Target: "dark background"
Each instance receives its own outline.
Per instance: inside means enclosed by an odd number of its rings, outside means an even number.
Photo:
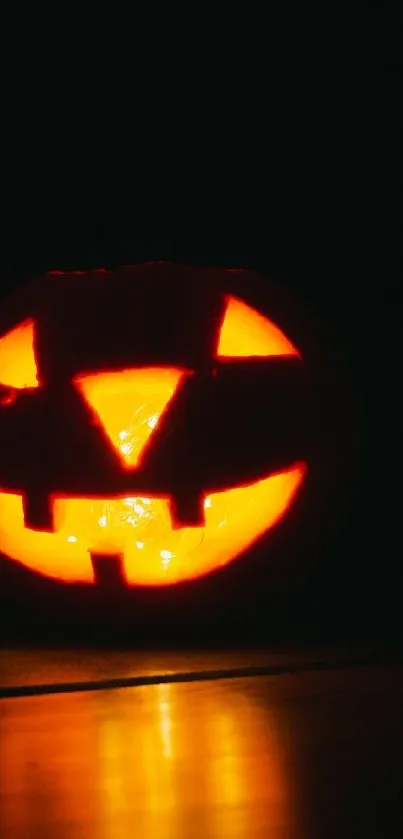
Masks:
[[[214,44],[138,44],[131,47],[129,69],[114,68],[114,78],[95,73],[93,81],[43,83],[28,74],[23,83],[8,88],[1,101],[1,297],[46,270],[118,265],[157,258],[203,265],[241,266],[266,273],[284,285],[307,307],[326,333],[353,392],[359,469],[346,511],[303,579],[289,586],[270,607],[258,594],[240,625],[227,604],[220,624],[192,633],[200,640],[218,644],[222,639],[349,641],[394,642],[402,639],[400,579],[400,477],[398,401],[401,387],[399,286],[401,269],[399,249],[401,172],[399,111],[401,95],[398,27],[389,14],[371,6],[357,20],[305,22],[303,33],[286,31],[281,45],[270,31]],[[3,577],[1,630],[4,637],[69,636],[68,622],[39,626],[16,601],[8,612]],[[97,640],[97,629],[85,627],[83,638]],[[166,627],[158,626],[155,639],[167,639]],[[182,627],[178,628],[174,640],[183,640]]]

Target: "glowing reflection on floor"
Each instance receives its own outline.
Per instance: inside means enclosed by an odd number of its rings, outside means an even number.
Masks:
[[[286,769],[287,761],[282,751],[276,720],[268,709],[262,708],[235,683],[218,682],[209,684],[165,685],[85,695],[68,695],[2,703],[0,723],[0,766],[2,777],[0,825],[4,836],[52,837],[58,839],[81,835],[93,839],[128,839],[136,835],[154,839],[173,836],[181,839],[229,836],[240,839],[251,835],[250,806],[259,823],[266,825],[267,839],[286,835],[279,832],[279,825],[288,823],[292,804]]]

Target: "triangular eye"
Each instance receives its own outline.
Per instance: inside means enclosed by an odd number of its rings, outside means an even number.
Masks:
[[[0,340],[0,385],[17,389],[34,388],[39,386],[34,350],[34,324],[33,320],[27,320],[5,334]]]
[[[221,328],[217,355],[222,358],[280,356],[295,356],[299,357],[299,353],[279,327],[240,300],[231,296],[228,300]]]
[[[186,372],[172,368],[144,368],[79,376],[73,381],[107,433],[123,464],[127,467],[136,466],[147,442]]]

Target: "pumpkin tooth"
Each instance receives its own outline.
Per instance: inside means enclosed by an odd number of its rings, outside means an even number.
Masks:
[[[94,574],[94,582],[100,587],[107,590],[124,588],[127,584],[125,576],[123,557],[121,553],[111,554],[106,553],[90,552],[91,562]]]
[[[170,511],[173,531],[185,527],[205,527],[205,513],[204,500],[200,494],[193,493],[188,495],[184,495],[180,497],[177,495],[173,498],[170,504]]]
[[[39,494],[35,492],[28,492],[23,498],[23,509],[24,523],[25,527],[34,530],[53,533],[56,531],[54,518],[53,503],[48,495]]]

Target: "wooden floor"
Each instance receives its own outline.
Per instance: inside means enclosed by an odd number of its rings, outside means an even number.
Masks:
[[[403,835],[403,672],[396,668],[359,668],[174,684],[162,684],[114,690],[0,699],[0,839],[172,839],[311,839],[375,837],[382,839]],[[110,656],[107,670],[114,669]]]

